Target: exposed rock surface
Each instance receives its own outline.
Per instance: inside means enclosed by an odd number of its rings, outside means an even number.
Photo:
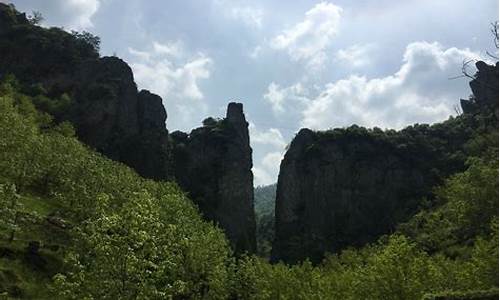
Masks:
[[[249,144],[248,124],[243,113],[242,103],[229,103],[226,118],[218,121],[210,118],[204,121],[204,126],[193,130],[189,135],[178,131],[171,134],[173,142],[173,156],[175,163],[175,177],[180,185],[187,191],[207,219],[214,221],[224,230],[236,253],[241,253],[245,251],[255,252],[256,248],[255,232],[256,228],[253,200],[252,150]]]
[[[434,125],[414,125],[399,131],[361,128],[357,126],[321,132],[314,132],[308,129],[302,129],[293,140],[281,164],[277,188],[276,211],[276,230],[271,259],[293,263],[308,258],[318,263],[326,252],[337,252],[350,246],[357,247],[376,240],[380,235],[391,233],[397,224],[404,221],[417,211],[423,198],[432,199],[432,188],[441,183],[443,178],[463,169],[466,157],[465,151],[472,143],[467,144],[477,129],[495,126],[498,133],[498,124],[489,117],[475,118],[464,108],[465,115]],[[470,85],[474,95],[470,103],[479,111],[488,110],[496,105],[496,122],[498,118],[498,66],[490,66],[478,62],[478,72]]]
[[[478,113],[482,109],[496,110],[496,114],[498,118],[498,98],[499,92],[498,88],[499,74],[499,67],[498,62],[494,65],[489,65],[482,61],[480,61],[475,64],[478,71],[474,77],[475,77],[469,84],[473,93],[469,100],[462,100],[460,101],[462,109],[465,113]]]
[[[74,124],[78,136],[82,141],[111,158],[123,162],[132,167],[142,176],[158,179],[169,178],[169,164],[168,133],[165,126],[167,116],[160,97],[147,91],[138,92],[130,67],[122,60],[116,57],[100,57],[93,47],[79,36],[70,34],[58,28],[47,29],[29,24],[25,14],[20,14],[10,6],[0,3],[0,78],[6,74],[13,74],[27,88],[37,86],[36,93],[40,92],[54,99],[64,94],[69,96],[71,103],[55,111],[48,111],[59,121],[68,120]]]

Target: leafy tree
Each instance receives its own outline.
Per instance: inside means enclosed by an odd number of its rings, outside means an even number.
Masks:
[[[8,232],[8,241],[11,242],[15,239],[15,232],[19,230],[19,226],[20,210],[23,208],[19,201],[19,194],[16,193],[15,185],[9,184],[0,184],[0,229],[5,232]]]
[[[85,31],[80,32],[76,31],[71,31],[71,34],[78,40],[82,41],[87,44],[91,46],[96,53],[99,53],[100,47],[100,42],[101,42],[99,37],[89,32]]]
[[[38,25],[42,23],[44,19],[44,18],[41,13],[42,12],[37,11],[33,11],[31,16],[28,17],[28,20],[31,25]]]

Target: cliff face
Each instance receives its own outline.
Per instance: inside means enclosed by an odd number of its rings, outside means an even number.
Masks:
[[[474,95],[466,102],[462,101],[462,106],[473,107],[475,111],[489,111],[494,113],[476,119],[466,108],[463,116],[435,125],[414,125],[399,131],[361,128],[357,126],[323,132],[314,132],[308,129],[302,129],[293,140],[281,164],[277,188],[276,211],[276,233],[273,245],[272,259],[292,263],[308,258],[315,262],[320,261],[325,252],[337,252],[350,246],[361,246],[393,231],[398,223],[404,221],[417,211],[424,197],[432,201],[432,188],[441,183],[443,178],[463,169],[471,139],[478,130],[498,132],[498,64],[494,66],[478,63],[478,72],[470,85]]]
[[[181,132],[172,132],[173,147],[174,171],[177,182],[189,193],[190,197],[199,207],[206,218],[216,222],[225,232],[236,253],[241,253],[245,251],[255,252],[256,248],[255,233],[255,217],[253,203],[252,149],[249,144],[248,124],[244,117],[242,103],[229,103],[226,118],[219,121],[210,118],[204,121],[204,126],[193,130],[189,135]]]
[[[118,57],[100,57],[95,48],[81,36],[68,33],[58,28],[47,29],[30,24],[24,14],[20,14],[11,7],[0,2],[0,77],[7,74],[14,74],[28,94],[47,96],[57,100],[62,94],[67,96],[72,100],[66,105],[52,104],[59,109],[47,111],[59,121],[67,120],[74,124],[78,137],[87,144],[111,158],[122,162],[134,168],[142,176],[159,179],[169,177],[169,168],[168,133],[165,126],[167,116],[160,97],[145,90],[138,92],[130,67]],[[43,111],[45,107],[37,107]]]
[[[76,126],[78,134],[81,140],[113,159],[123,162],[132,167],[141,175],[149,178],[164,179],[169,177],[169,169],[170,159],[169,155],[168,134],[165,123],[167,116],[161,97],[144,90],[138,92],[130,67],[121,59],[114,57],[104,57],[85,64],[77,75],[78,85],[73,95],[78,104],[73,106],[69,114],[69,118]]]

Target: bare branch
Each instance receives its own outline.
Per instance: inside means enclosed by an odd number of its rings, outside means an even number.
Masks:
[[[466,60],[464,59],[462,63],[462,67],[461,71],[462,75],[460,75],[448,78],[450,80],[452,80],[462,78],[468,78],[475,79],[475,77],[468,72],[468,68],[470,63],[475,61],[474,59]]]
[[[491,24],[491,28],[490,30],[494,38],[494,43],[496,48],[499,49],[499,22],[497,21],[492,23]]]

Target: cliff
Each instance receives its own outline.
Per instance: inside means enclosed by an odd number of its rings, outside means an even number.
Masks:
[[[189,135],[178,131],[171,134],[173,145],[174,175],[177,181],[183,189],[189,192],[189,196],[200,208],[205,217],[210,220],[215,221],[225,232],[236,253],[241,253],[245,251],[255,252],[256,248],[255,232],[256,228],[253,200],[252,150],[249,144],[248,124],[245,119],[242,104],[238,103],[229,103],[226,118],[218,121],[208,117],[204,122],[204,126],[193,130]]]
[[[125,62],[116,57],[98,57],[98,38],[88,35],[76,33],[71,34],[59,28],[42,28],[31,23],[24,14],[19,13],[11,6],[0,3],[0,79],[8,74],[13,74],[22,86],[24,92],[34,97],[37,108],[50,114],[58,121],[70,121],[75,127],[78,137],[88,145],[109,157],[122,162],[134,168],[141,176],[158,179],[169,177],[169,168],[168,133],[165,126],[167,116],[160,97],[145,90],[138,92],[131,69]]]
[[[470,85],[474,95],[468,100],[462,100],[465,114],[439,124],[410,126],[400,131],[361,128],[357,126],[320,132],[303,129],[296,135],[282,161],[278,180],[276,206],[276,232],[271,259],[292,263],[308,258],[315,262],[320,261],[325,252],[337,252],[348,247],[359,247],[374,241],[382,235],[391,233],[397,224],[406,220],[425,204],[424,198],[432,202],[432,189],[446,177],[464,169],[465,160],[471,151],[480,151],[473,146],[480,141],[475,137],[483,137],[489,132],[498,132],[498,64],[491,67],[479,61],[478,71]],[[481,113],[478,117],[470,111]],[[498,134],[493,140],[497,143]]]
[[[122,162],[136,170],[141,176],[161,180],[170,180],[175,178],[199,206],[206,218],[216,221],[224,230],[237,251],[255,251],[255,216],[253,210],[253,176],[251,172],[252,162],[247,123],[240,104],[230,103],[226,119],[194,130],[185,140],[178,141],[181,135],[172,135],[175,145],[175,152],[165,125],[167,114],[160,97],[146,90],[138,91],[131,69],[126,62],[117,57],[99,57],[99,38],[87,33],[67,32],[58,28],[42,28],[30,21],[25,14],[17,12],[12,6],[0,3],[0,81],[10,74],[15,76],[21,90],[32,98],[36,108],[53,116],[55,122],[68,121],[72,123],[80,140],[111,159]]]

